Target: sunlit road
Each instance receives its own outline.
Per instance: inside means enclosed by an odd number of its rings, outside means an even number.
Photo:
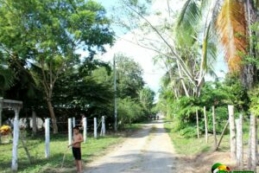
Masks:
[[[100,158],[95,161],[86,164],[85,173],[135,173],[139,172],[144,173],[173,173],[175,169],[174,160],[174,152],[172,144],[168,135],[165,131],[163,127],[163,120],[159,120],[151,123],[146,124],[142,130],[128,138],[126,141],[121,144],[118,144],[118,146],[106,155]]]

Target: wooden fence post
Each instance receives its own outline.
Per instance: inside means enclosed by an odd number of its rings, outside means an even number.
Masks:
[[[87,119],[85,116],[83,119],[83,134],[84,144],[87,140]]]
[[[208,125],[206,111],[206,107],[204,107],[204,115],[205,129],[205,140],[207,144],[208,142]]]
[[[239,168],[239,170],[243,170],[243,120],[242,115],[241,113],[239,118],[235,120],[236,124],[236,130],[237,138],[236,142],[237,150],[236,152],[237,164]]]
[[[201,137],[199,135],[199,120],[198,109],[196,107],[196,126],[197,134],[197,138]]]
[[[219,139],[219,141],[217,145],[217,146],[214,151],[216,151],[219,147],[223,138],[224,135],[226,131],[229,124],[229,121],[227,121],[225,125],[223,130]]]
[[[94,138],[97,138],[97,119],[98,118],[94,117]]]
[[[50,154],[50,120],[51,119],[47,118],[45,120],[45,158],[49,158]]]
[[[217,142],[216,129],[216,125],[215,110],[215,106],[212,106],[212,113],[213,125],[213,129],[214,143],[214,148],[218,147],[217,146]]]
[[[72,118],[69,118],[68,121],[68,145],[71,145],[72,143]]]
[[[235,126],[234,111],[234,106],[232,105],[228,105],[229,119],[230,135],[230,144],[231,158],[235,160],[236,158],[236,139]]]

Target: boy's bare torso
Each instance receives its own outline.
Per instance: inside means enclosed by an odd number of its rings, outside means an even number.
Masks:
[[[74,134],[73,139],[73,141],[81,141],[82,140],[82,136],[79,132],[78,134]],[[81,142],[78,142],[72,145],[74,146],[72,147],[76,148],[80,148],[81,146]]]

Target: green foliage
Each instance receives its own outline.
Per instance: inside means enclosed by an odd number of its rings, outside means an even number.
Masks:
[[[154,99],[155,95],[154,91],[153,91],[149,88],[147,87],[145,87],[139,91],[139,100],[143,108],[143,109],[146,113],[147,115],[149,114],[150,116],[153,112],[152,108],[153,108]]]
[[[140,119],[145,115],[143,110],[141,106],[133,100],[130,98],[126,98],[118,100],[118,109],[119,125],[122,129],[123,128],[125,124],[129,123],[130,124],[136,120]]]
[[[196,127],[196,111],[198,111],[199,118],[200,122],[199,127],[201,132],[203,133],[205,128],[204,123],[203,108],[206,107],[208,119],[208,126],[209,132],[212,132],[212,106],[215,106],[215,111],[217,126],[216,124],[216,129],[217,133],[221,133],[226,121],[227,121],[228,117],[227,104],[233,104],[237,108],[237,112],[247,112],[249,104],[249,99],[245,89],[242,86],[240,82],[236,78],[232,76],[228,76],[223,82],[206,82],[201,91],[200,97],[181,97],[177,99],[171,99],[174,97],[173,93],[169,90],[167,91],[165,90],[161,93],[160,98],[158,105],[165,113],[172,113],[171,119],[174,121],[174,125],[173,130],[181,132],[181,134],[189,137],[193,135],[192,127]],[[255,94],[254,98],[258,98],[256,92],[251,92]],[[254,105],[258,105],[256,101]]]
[[[60,80],[56,82],[56,87],[54,91],[53,101],[56,106],[56,109],[71,109],[71,108],[79,110],[78,115],[81,113],[86,113],[90,117],[94,115],[99,115],[97,116],[106,115],[110,115],[112,111],[112,102],[111,98],[113,98],[113,84],[111,80],[112,76],[109,75],[109,71],[107,71],[108,65],[99,61],[93,61],[86,63],[82,64],[76,67],[69,72],[60,76]],[[69,111],[67,114],[69,115]]]
[[[226,99],[226,103],[228,104],[232,104],[236,107],[239,112],[247,112],[249,108],[250,100],[248,94],[248,90],[245,88],[244,87],[240,81],[240,78],[235,75],[228,75],[225,80],[222,86],[222,92],[224,92]]]
[[[197,136],[196,131],[196,127],[189,126],[185,128],[184,128],[179,131],[179,134],[185,137],[186,138],[192,138],[196,136]]]
[[[55,115],[51,108],[57,109],[63,106],[63,108],[71,108],[71,102],[82,107],[82,100],[72,99],[64,104],[64,100],[58,100],[58,95],[55,88],[60,79],[67,75],[71,77],[75,66],[81,63],[93,61],[93,56],[98,52],[105,52],[104,45],[112,45],[114,40],[113,33],[110,29],[110,21],[106,16],[106,12],[104,8],[96,2],[91,0],[87,1],[81,0],[77,1],[65,0],[46,0],[42,1],[32,0],[24,1],[6,0],[0,2],[0,20],[1,24],[0,29],[1,34],[0,37],[0,58],[4,57],[9,64],[7,64],[8,69],[15,73],[16,77],[11,88],[2,95],[8,98],[23,100],[25,110],[31,110],[33,106],[37,110],[41,109],[41,114],[49,115],[45,110],[46,106],[42,101],[47,101],[51,116],[54,121]],[[4,72],[1,76],[0,84],[11,84],[6,82]],[[79,59],[81,55],[78,52],[78,50],[84,51],[86,56]],[[104,102],[103,96],[98,95],[97,99],[101,98],[100,100]],[[72,85],[63,85],[60,90],[67,87]],[[77,87],[73,87],[73,89],[81,89],[81,85]],[[59,92],[61,99],[65,95]],[[107,92],[106,97],[110,96],[111,92]],[[93,80],[89,79],[83,82],[91,82]],[[101,90],[106,86],[102,86],[97,89]],[[66,92],[69,94],[75,94],[72,92]],[[95,106],[100,104],[96,101]],[[71,83],[72,79],[67,78]]]
[[[251,113],[257,116],[259,115],[259,88],[258,86],[256,87],[249,92],[250,100],[251,98],[250,109]]]
[[[134,61],[130,58],[122,54],[118,54],[115,59],[116,63],[116,67],[118,88],[118,96],[122,98],[129,97],[134,98],[138,98],[139,94],[138,93],[144,86],[144,82],[142,77],[143,71],[139,64]]]
[[[5,90],[9,88],[13,85],[13,80],[15,75],[12,69],[10,69],[8,64],[9,64],[8,60],[6,56],[6,54],[5,54],[0,51],[0,95],[3,96],[4,89]]]

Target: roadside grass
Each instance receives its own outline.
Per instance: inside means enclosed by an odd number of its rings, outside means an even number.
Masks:
[[[143,123],[135,123],[133,124],[129,124],[125,125],[125,129],[130,130],[138,130],[142,128],[143,127]]]
[[[121,135],[125,135],[126,137],[131,135],[135,132],[143,128],[143,123],[131,123],[133,124],[129,124],[125,125],[122,131],[117,133],[117,134]]]
[[[177,153],[177,154],[184,155],[193,156],[191,155],[196,155],[208,152],[212,152],[214,149],[214,138],[212,134],[209,134],[208,139],[208,143],[206,143],[204,135],[200,135],[200,138],[194,137],[192,137],[188,138],[183,136],[178,132],[173,131],[172,129],[174,125],[174,123],[170,121],[166,121],[165,126],[165,128],[171,139]],[[229,134],[225,134],[219,147],[218,151],[229,151],[229,141],[230,139]],[[249,122],[244,122],[243,131],[243,139],[244,149],[246,149],[248,144],[249,130]],[[217,134],[217,141],[218,143],[221,134]]]
[[[21,142],[19,142],[18,157],[18,173],[50,173],[48,172],[56,173],[68,173],[74,171],[74,162],[71,150],[67,148],[68,142],[68,138],[66,134],[62,134],[54,135],[51,134],[50,151],[50,158],[46,159],[45,156],[45,145],[44,136],[30,137],[26,137],[25,142],[31,156],[32,160],[32,164],[30,164],[24,149]],[[124,132],[121,132],[117,134],[109,134],[104,137],[99,137],[96,139],[91,136],[87,138],[87,142],[81,144],[82,150],[82,157],[83,165],[93,160],[97,157],[99,157],[105,154],[105,152],[114,145],[122,142],[125,138],[127,131],[134,131],[142,128],[142,124],[133,124],[126,127]],[[11,167],[12,151],[12,142],[7,144],[0,144],[0,173],[10,173],[12,172],[10,168]],[[62,168],[61,168],[64,155],[65,155],[64,163]]]

